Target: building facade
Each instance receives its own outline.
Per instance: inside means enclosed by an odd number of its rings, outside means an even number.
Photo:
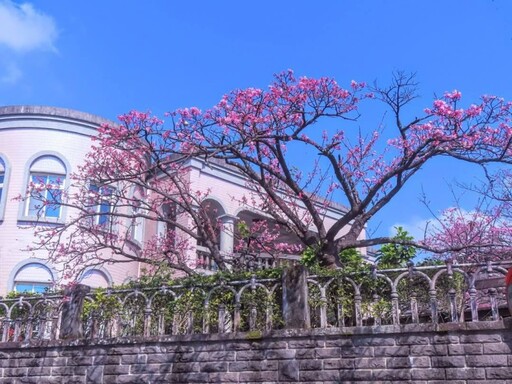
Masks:
[[[35,239],[32,227],[36,221],[57,225],[65,221],[68,213],[65,207],[47,207],[36,217],[38,208],[36,199],[21,200],[19,196],[25,196],[29,182],[39,182],[50,183],[62,189],[69,187],[71,173],[75,171],[90,148],[92,138],[100,124],[109,122],[100,117],[81,112],[58,108],[33,106],[10,106],[0,108],[0,296],[11,290],[40,292],[58,283],[62,277],[62,272],[58,265],[49,264],[45,252],[29,250]],[[79,279],[93,286],[105,286],[121,283],[130,277],[137,276],[139,266],[134,263],[122,265],[111,265],[85,270]]]
[[[30,249],[35,240],[33,227],[37,223],[59,226],[66,222],[70,216],[65,206],[54,205],[41,207],[32,195],[25,199],[19,198],[26,195],[30,183],[50,184],[58,201],[59,193],[70,187],[70,175],[77,170],[91,147],[91,139],[101,124],[115,123],[94,115],[67,109],[35,106],[11,106],[0,108],[0,295],[13,291],[41,292],[63,280],[63,266],[50,263],[44,251]],[[190,181],[196,190],[209,191],[205,202],[213,207],[214,219],[222,223],[219,232],[219,248],[223,254],[232,255],[235,241],[236,223],[241,220],[248,222],[261,218],[261,214],[246,206],[241,206],[239,199],[232,198],[247,193],[246,181],[237,171],[217,161],[206,162],[200,159],[192,159],[183,165],[189,168]],[[81,282],[95,287],[119,284],[138,277],[144,268],[137,262],[123,263],[107,263],[100,267],[85,268],[79,278]],[[215,270],[215,263],[208,257],[208,253],[199,242],[191,254],[191,265],[205,272]],[[157,220],[139,224],[136,235],[142,247],[145,239],[166,230]],[[343,214],[344,207],[333,205],[324,213],[327,226]],[[290,234],[283,232],[280,241],[293,241]],[[265,264],[271,260],[262,255],[257,261]]]

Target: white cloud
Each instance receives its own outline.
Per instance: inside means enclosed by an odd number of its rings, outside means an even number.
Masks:
[[[0,81],[1,83],[10,84],[15,84],[22,76],[22,72],[18,66],[14,63],[11,63],[7,64],[4,72],[0,74]]]
[[[27,3],[17,4],[10,0],[0,0],[0,44],[16,52],[28,52],[36,50],[45,50],[56,51],[54,43],[58,34],[56,26],[53,18],[34,8],[31,4]]]

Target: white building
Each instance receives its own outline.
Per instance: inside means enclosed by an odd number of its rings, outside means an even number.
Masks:
[[[62,189],[68,188],[70,182],[69,175],[74,172],[83,160],[91,145],[91,138],[101,124],[112,122],[91,114],[60,108],[33,106],[11,106],[0,108],[0,296],[11,290],[40,292],[61,280],[60,266],[49,263],[44,252],[28,250],[35,239],[32,227],[37,221],[56,226],[65,222],[69,214],[64,206],[45,207],[42,211],[32,199],[22,200],[17,197],[26,195],[27,187],[31,181],[50,183]],[[246,192],[245,181],[241,174],[218,162],[205,162],[199,159],[193,159],[186,164],[190,169],[190,179],[196,189],[209,189],[208,203],[216,208],[214,212],[224,225],[220,232],[220,251],[226,254],[232,253],[234,244],[233,234],[237,220],[249,221],[258,217],[257,213],[246,207],[241,207],[233,197]],[[108,286],[125,282],[129,279],[138,277],[141,267],[136,261],[86,269],[80,278],[82,282],[92,286]],[[195,252],[203,269],[216,269],[205,251],[199,244]],[[343,207],[333,205],[326,213],[327,224],[343,214]],[[149,236],[163,230],[154,222],[146,224],[142,236]]]

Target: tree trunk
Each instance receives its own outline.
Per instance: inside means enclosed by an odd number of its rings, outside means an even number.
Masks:
[[[323,245],[320,249],[317,255],[318,260],[321,266],[330,269],[334,269],[342,267],[338,254],[339,252],[334,242],[330,242]]]

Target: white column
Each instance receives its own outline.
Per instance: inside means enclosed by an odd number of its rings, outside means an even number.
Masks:
[[[236,216],[228,215],[226,214],[219,217],[222,225],[220,229],[220,250],[222,254],[230,256],[233,252],[234,244],[234,235]]]

